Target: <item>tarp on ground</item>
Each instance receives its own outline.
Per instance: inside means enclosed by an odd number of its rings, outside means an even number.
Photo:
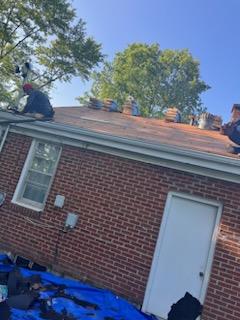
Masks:
[[[149,320],[154,318],[141,312],[131,304],[125,300],[115,295],[110,291],[96,288],[78,281],[61,277],[48,272],[39,272],[26,269],[20,268],[21,273],[23,277],[28,277],[32,275],[40,275],[42,284],[45,285],[52,285],[63,286],[63,296],[56,296],[56,293],[54,289],[52,290],[39,292],[40,297],[28,311],[11,308],[11,320],[33,320],[52,319],[50,318],[43,318],[41,315],[41,311],[40,307],[41,301],[51,301],[51,306],[56,313],[60,315],[64,313],[73,319],[91,320]],[[2,263],[7,256],[3,254],[0,254],[0,272],[9,272],[16,266],[12,265],[7,265]],[[80,304],[75,301],[79,302],[80,301],[84,303]],[[61,317],[58,319],[66,319]]]

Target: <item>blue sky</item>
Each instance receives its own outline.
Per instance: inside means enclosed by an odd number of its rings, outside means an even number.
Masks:
[[[225,122],[229,119],[232,104],[240,101],[240,83],[239,79],[240,69],[240,27],[239,22],[240,0],[120,0],[73,0],[73,5],[76,9],[79,17],[83,18],[87,24],[87,33],[94,37],[96,41],[102,43],[102,50],[111,60],[116,52],[124,50],[132,42],[159,43],[162,49],[189,49],[193,56],[200,61],[201,78],[213,88],[202,95],[202,100],[210,112],[222,116]],[[52,102],[54,106],[78,105],[75,98],[88,89],[90,85],[82,82],[78,79],[73,79],[71,83],[57,84],[52,93]]]

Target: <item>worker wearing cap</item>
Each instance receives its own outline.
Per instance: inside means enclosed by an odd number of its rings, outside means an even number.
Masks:
[[[27,103],[21,113],[26,114],[37,117],[38,118],[52,118],[54,114],[54,112],[49,100],[48,96],[42,92],[38,90],[34,89],[30,83],[27,83],[23,85],[24,94],[28,95]]]
[[[238,122],[236,121],[240,120],[240,104],[234,104],[231,111],[231,118],[230,122],[233,123]]]
[[[230,144],[227,146],[227,150],[229,153],[238,154],[240,155],[240,104],[234,104],[231,111],[232,115],[231,116],[231,121],[228,123],[222,126],[222,127],[220,131],[223,134],[227,135],[229,139],[233,142],[238,145],[239,146],[237,146]]]

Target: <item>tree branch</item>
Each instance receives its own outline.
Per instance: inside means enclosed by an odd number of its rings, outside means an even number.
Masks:
[[[22,43],[28,38],[32,35],[40,30],[40,29],[39,27],[37,31],[36,29],[36,25],[35,27],[31,29],[31,31],[27,34],[26,34],[24,38],[23,38],[19,41],[9,50],[2,55],[0,56],[0,60],[1,60],[9,54],[17,47]]]
[[[31,79],[31,82],[35,82],[37,80],[46,76],[48,72],[46,69],[42,74],[35,72],[32,70],[33,74],[37,77]]]
[[[63,73],[59,75],[50,79],[46,82],[42,84],[39,88],[40,89],[52,83],[52,82],[56,82],[55,81],[60,79],[64,74],[65,73]]]
[[[4,35],[5,35],[7,31],[7,27],[9,23],[10,19],[10,18],[15,7],[15,3],[13,3],[11,8],[10,9],[6,19],[6,23],[5,21],[4,26],[3,37],[1,43],[1,50],[0,57],[2,56],[4,45],[4,41],[6,45],[6,43],[9,39],[9,36],[7,40],[5,39]]]
[[[7,41],[9,41],[13,35],[17,30],[23,23],[22,20],[20,23],[16,25],[15,29],[9,34]]]

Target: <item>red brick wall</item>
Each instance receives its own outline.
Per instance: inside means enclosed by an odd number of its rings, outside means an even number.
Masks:
[[[168,191],[179,191],[222,202],[224,206],[220,229],[204,311],[203,320],[236,320],[240,318],[240,204],[239,185],[169,169],[68,146],[64,146],[58,168],[44,212],[39,214],[12,204],[11,200],[16,186],[31,142],[31,138],[10,134],[0,156],[0,190],[7,193],[7,200],[0,209],[0,237],[1,247],[31,258],[40,263],[51,265],[57,270],[64,270],[68,274],[76,276],[100,286],[109,288],[119,294],[139,303],[142,302],[167,195]],[[76,228],[67,234],[56,230],[63,227],[67,212],[75,212],[79,214],[79,220]],[[53,206],[56,194],[63,194],[66,198],[64,209],[58,209]],[[55,245],[59,238],[59,247]],[[53,258],[57,250],[57,259]],[[48,224],[51,228],[45,228]]]

